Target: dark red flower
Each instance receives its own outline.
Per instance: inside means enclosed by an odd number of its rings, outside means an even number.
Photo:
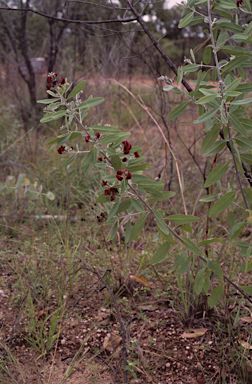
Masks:
[[[132,145],[126,141],[123,141],[122,143],[124,147],[124,154],[129,154],[132,147]]]
[[[108,190],[104,190],[104,195],[106,195],[106,196],[111,194],[111,188],[106,189]]]
[[[96,132],[95,135],[98,139],[100,137],[100,133],[98,132]]]
[[[161,174],[159,172],[158,176],[159,180],[161,178]]]
[[[70,150],[73,150],[73,146],[69,147],[72,149]]]
[[[99,156],[98,161],[101,161],[102,163],[102,159],[103,160],[101,156],[100,158]]]
[[[121,176],[117,174],[116,177],[119,181],[122,181],[123,180],[123,176]]]
[[[51,88],[51,84],[46,84],[47,91],[48,90],[52,89]]]
[[[57,150],[59,154],[62,154],[65,150],[65,146],[60,146]]]
[[[125,172],[123,171],[125,170],[121,169],[117,171],[117,175],[121,175]]]
[[[56,78],[58,74],[56,73],[54,73],[54,75]]]
[[[103,186],[106,186],[108,182],[103,180],[102,179]]]
[[[51,76],[48,76],[47,78],[47,82],[50,83],[51,81]]]
[[[86,135],[88,136],[85,136],[85,141],[88,143],[90,140],[90,135]]]
[[[110,201],[111,201],[115,200],[116,196],[114,195],[112,195],[110,199]]]
[[[126,162],[128,160],[127,157],[124,157],[122,160],[122,162]]]
[[[127,170],[125,170],[126,179],[131,179],[131,173]]]
[[[62,85],[65,84],[65,78],[63,76],[61,79],[61,83]]]
[[[135,158],[139,158],[140,156],[137,150],[135,153],[134,151]]]

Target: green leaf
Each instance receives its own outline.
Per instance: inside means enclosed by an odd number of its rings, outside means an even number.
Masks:
[[[189,64],[183,67],[183,71],[185,74],[188,73],[194,72],[198,70],[200,66],[196,64]]]
[[[244,31],[243,27],[237,24],[233,23],[228,20],[219,19],[216,23],[217,23],[218,27],[224,27],[225,30],[235,33],[243,32]]]
[[[203,275],[205,271],[205,267],[198,271],[198,272],[195,278],[194,285],[194,290],[197,295],[199,295],[201,292],[203,288],[204,282]]]
[[[167,236],[169,233],[169,231],[165,222],[163,218],[159,212],[160,211],[158,211],[154,209],[153,210],[156,220],[157,224],[161,231],[165,233]]]
[[[174,222],[176,226],[184,224],[189,224],[197,221],[200,220],[199,217],[198,217],[191,215],[177,214],[175,215],[171,215],[166,217],[167,220]]]
[[[189,271],[191,265],[192,255],[188,257],[179,265],[179,266],[176,271],[176,274],[183,274]]]
[[[217,94],[215,95],[211,95],[205,96],[200,99],[196,101],[196,104],[204,105],[211,102],[212,101],[216,99],[217,95]]]
[[[101,103],[104,101],[104,98],[100,97],[95,98],[89,99],[85,101],[78,105],[79,110],[80,109],[84,108],[88,108],[99,105]]]
[[[198,200],[201,202],[211,202],[215,200],[216,200],[216,197],[217,199],[219,195],[218,194],[216,195],[208,195]]]
[[[146,214],[142,216],[141,216],[138,220],[133,227],[131,231],[131,234],[127,242],[125,243],[128,243],[134,240],[138,237],[142,230],[144,226],[146,220],[147,214]]]
[[[83,158],[82,163],[83,172],[85,175],[88,171],[90,167],[93,162],[94,158],[96,160],[95,154],[96,152],[96,148],[94,148]]]
[[[225,140],[219,140],[217,141],[216,141],[214,145],[205,153],[205,156],[208,157],[212,155],[216,155],[214,154],[218,153],[224,148],[226,144]]]
[[[66,115],[67,111],[66,113],[66,110],[62,111],[58,111],[54,113],[53,113],[49,116],[47,116],[51,118],[50,119],[49,121],[47,117],[42,118],[40,121],[42,123],[53,120],[56,120]]]
[[[177,193],[169,191],[165,191],[163,192],[159,192],[159,194],[157,195],[155,194],[151,197],[147,199],[150,201],[165,200],[170,198],[174,196]]]
[[[251,7],[250,0],[243,0],[243,2],[246,8],[250,13],[251,11]],[[245,31],[246,34],[246,31],[248,27],[247,27]]]
[[[118,227],[118,221],[116,221],[112,229],[112,231],[110,239],[113,240],[115,237],[117,233]]]
[[[241,81],[241,78],[239,78],[235,79],[232,83],[231,82],[228,86],[225,91],[225,93],[227,93],[231,91],[234,91],[239,85]]]
[[[206,64],[210,64],[211,61],[212,47],[211,45],[207,45],[209,46],[205,47],[203,54],[203,62]]]
[[[187,107],[189,103],[189,101],[185,101],[187,102],[184,102],[179,105],[172,110],[167,117],[167,120],[171,120],[179,116],[184,112]]]
[[[211,274],[211,271],[207,271],[205,276],[203,285],[203,289],[206,295],[207,295],[211,286],[211,282],[210,278]]]
[[[252,154],[248,154],[244,153],[245,154],[240,154],[241,159],[248,164],[252,165]]]
[[[52,200],[56,199],[55,198],[55,196],[52,192],[48,191],[46,195],[47,199]]]
[[[26,174],[19,174],[16,184],[16,188],[19,188],[23,181],[25,180]]]
[[[181,236],[181,240],[182,239],[185,246],[185,247],[193,253],[197,255],[204,255],[204,253],[198,248],[196,244],[195,244],[189,239],[183,236]]]
[[[248,99],[240,100],[236,100],[232,102],[231,101],[231,105],[245,105],[252,102],[252,98],[246,98]]]
[[[128,221],[125,228],[125,243],[128,243],[131,233],[131,222],[129,219]]]
[[[252,296],[252,286],[240,286],[241,289],[250,296]]]
[[[229,234],[230,241],[232,239],[238,238],[237,237],[239,236],[243,229],[246,224],[247,223],[241,222],[240,223],[236,223],[232,228]]]
[[[206,112],[202,115],[195,121],[194,122],[195,124],[199,124],[204,122],[210,119],[218,112],[219,108],[219,107],[215,108],[214,108]]]
[[[158,199],[161,199],[162,200],[164,195],[163,194],[163,193],[156,189],[152,187],[145,185],[139,185],[139,187],[140,187],[147,192],[153,194],[154,197]],[[132,177],[133,179],[133,176]]]
[[[232,124],[236,130],[240,133],[245,136],[247,136],[247,131],[238,119],[232,114],[229,115],[229,116]]]
[[[120,140],[121,141],[125,140],[132,134],[128,132],[123,132],[121,133],[109,135],[99,140],[99,144],[109,144],[113,142],[114,143]]]
[[[241,65],[247,60],[247,56],[240,56],[233,59],[230,61],[222,68],[221,73],[223,75],[228,72],[230,72],[232,71]],[[238,89],[237,89],[237,90],[241,91]]]
[[[147,168],[152,168],[152,166],[148,163],[142,163],[144,164],[130,165],[128,167],[128,171],[131,172],[135,172],[140,171]]]
[[[210,209],[208,212],[208,215],[210,218],[213,217],[222,212],[231,205],[234,199],[236,192],[237,191],[230,191],[232,192],[227,192],[224,196],[220,198],[220,200],[215,203]]]
[[[207,239],[202,241],[197,244],[199,247],[210,244],[211,243],[221,242],[220,243],[223,241],[219,238],[209,238],[211,239]]]
[[[127,210],[131,205],[131,199],[127,199],[125,200],[120,202],[120,204],[118,208],[117,213],[118,214],[122,212],[126,212]]]
[[[111,163],[114,169],[117,171],[121,169],[122,169],[122,163],[120,157],[117,155],[111,158]]]
[[[214,272],[216,276],[217,276],[221,279],[223,278],[223,274],[222,270],[220,266],[217,262],[218,261],[213,260],[209,260],[208,258],[207,263],[207,264],[210,270]]]
[[[110,201],[110,197],[106,195],[104,195],[104,191],[102,194],[98,196],[98,197],[95,201],[96,204],[101,203],[107,202]]]
[[[233,16],[231,12],[229,11],[224,10],[220,7],[214,7],[214,11],[218,14],[224,17],[224,18],[232,20],[233,18]]]
[[[58,145],[61,145],[68,141],[71,135],[71,133],[66,133],[68,134],[62,135],[62,138],[58,141]]]
[[[203,140],[201,147],[200,153],[201,155],[208,151],[215,143],[219,135],[220,130],[221,126],[221,123],[218,123],[213,126],[209,132],[208,130],[208,132]]]
[[[192,20],[194,16],[194,12],[191,12],[187,14],[181,21],[178,26],[178,28],[183,28],[187,26]]]
[[[55,98],[51,99],[48,99],[38,100],[37,103],[47,104],[51,104],[54,103],[54,102],[59,100],[59,98]]]
[[[109,213],[107,219],[108,220],[114,216],[115,214],[116,216],[120,203],[119,199],[112,207],[112,208]]]
[[[193,230],[190,224],[183,224],[182,226],[183,230],[187,231],[185,232],[193,233]]]
[[[151,259],[149,263],[151,264],[149,265],[155,265],[161,262],[166,258],[170,247],[170,243],[168,242],[164,242],[158,249],[154,255]]]
[[[69,99],[74,96],[81,92],[84,87],[85,87],[86,81],[81,81],[71,92],[68,96],[67,99]]]
[[[241,92],[243,93],[247,93],[252,92],[252,83],[242,83],[244,84],[240,84],[237,88],[236,90]]]
[[[131,203],[131,204],[136,211],[139,212],[144,213],[145,211],[141,203],[137,200],[133,198],[130,199]]]
[[[248,138],[240,137],[242,136],[239,136],[235,137],[235,140],[238,145],[244,149],[249,150],[247,151],[252,151],[252,143]]]
[[[225,175],[228,170],[228,161],[227,163],[223,165],[221,164],[216,165],[216,166],[209,174],[204,185],[204,188],[208,188],[209,187],[219,180]]]
[[[99,132],[102,135],[119,134],[121,133],[120,128],[119,130],[117,126],[106,126],[95,125],[88,127],[91,128],[95,133]]]
[[[236,56],[244,56],[246,55],[251,56],[252,54],[248,49],[242,47],[236,46],[231,46],[225,45],[227,46],[222,46],[221,49],[228,53],[228,54]]]
[[[64,167],[68,168],[70,165],[74,160],[77,155],[78,154],[75,154],[66,159],[62,165],[62,167]]]
[[[222,284],[220,285],[214,289],[213,290],[211,296],[209,298],[209,307],[212,308],[213,308],[222,296],[223,296],[224,292],[224,284]]]

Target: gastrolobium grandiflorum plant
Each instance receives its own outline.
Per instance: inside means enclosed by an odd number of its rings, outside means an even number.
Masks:
[[[38,101],[47,105],[41,122],[44,123],[64,117],[64,124],[60,129],[66,131],[48,144],[58,144],[58,154],[70,154],[62,166],[69,168],[77,156],[83,156],[82,165],[84,174],[92,167],[98,168],[101,178],[101,186],[95,203],[107,203],[110,208],[107,221],[110,226],[109,238],[113,239],[116,235],[119,225],[125,229],[125,242],[129,243],[137,238],[143,229],[148,215],[152,215],[156,219],[157,235],[162,240],[160,246],[150,261],[151,266],[159,263],[167,257],[170,246],[177,241],[181,250],[175,260],[173,269],[179,274],[190,273],[193,278],[193,288],[196,295],[212,293],[208,300],[210,307],[214,306],[223,295],[227,284],[231,284],[252,303],[248,295],[252,295],[252,286],[236,286],[232,279],[224,274],[221,266],[227,257],[224,251],[230,242],[237,242],[244,262],[241,267],[246,273],[252,270],[252,248],[249,243],[238,241],[242,233],[250,224],[250,212],[252,179],[250,168],[252,161],[251,120],[246,117],[245,108],[252,99],[245,97],[247,93],[252,91],[252,84],[245,82],[245,68],[251,65],[251,53],[247,46],[251,42],[252,21],[247,25],[239,23],[240,14],[247,15],[251,13],[250,2],[223,1],[217,2],[194,0],[182,5],[184,17],[178,27],[182,28],[199,23],[206,23],[204,33],[209,34],[209,44],[204,50],[202,63],[197,64],[192,50],[190,59],[186,60],[186,65],[179,68],[176,84],[166,76],[161,77],[167,84],[163,91],[172,91],[183,96],[187,99],[169,113],[168,119],[174,119],[184,112],[190,103],[195,103],[199,110],[199,117],[195,122],[205,134],[201,147],[200,154],[208,157],[211,168],[204,184],[206,195],[199,200],[206,205],[205,214],[201,217],[180,213],[175,215],[165,216],[164,210],[152,208],[151,203],[167,200],[176,194],[171,191],[164,191],[164,185],[160,180],[160,174],[154,181],[144,175],[143,171],[151,167],[141,155],[141,148],[129,140],[130,133],[120,131],[117,126],[101,125],[86,126],[85,119],[91,108],[103,103],[103,98],[89,97],[86,101],[81,101],[81,92],[85,85],[85,81],[80,82],[70,93],[71,85],[64,78],[58,85],[55,74],[49,74],[50,79],[48,93],[52,98]],[[190,224],[201,221],[208,229],[210,220],[214,229],[214,222],[222,214],[227,212],[230,229],[227,239],[224,243],[222,238],[215,237],[209,238],[206,230],[200,238],[194,234]],[[194,90],[187,93],[179,88],[184,75],[193,72],[197,72],[197,79]],[[231,178],[226,189],[221,184],[222,179],[231,168],[235,176]],[[221,250],[217,255],[210,247],[217,242],[223,242]],[[227,147],[228,156],[224,164],[220,153]],[[226,53],[226,58],[219,61],[217,53],[221,50]],[[79,143],[74,147],[67,144],[77,139]],[[212,289],[213,275],[217,284]],[[181,226],[181,235],[174,229]],[[86,153],[87,145],[93,147]],[[237,222],[236,217],[245,218]],[[214,192],[217,185],[218,193]]]

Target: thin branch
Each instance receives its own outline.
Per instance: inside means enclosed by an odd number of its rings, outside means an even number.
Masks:
[[[171,60],[164,51],[158,42],[155,38],[146,24],[143,19],[141,15],[140,15],[132,4],[130,0],[126,0],[133,13],[136,17],[136,19],[142,27],[144,31],[152,42],[153,46],[154,45],[173,72],[177,75],[177,68]],[[187,90],[189,92],[193,92],[193,89],[191,87],[183,77],[182,82],[182,83]]]
[[[88,4],[96,7],[101,8],[112,10],[130,10],[130,8],[113,7],[109,7],[104,5],[98,4],[91,2],[83,0],[69,0],[65,3],[79,3]]]
[[[11,11],[31,12],[47,18],[59,21],[71,23],[82,24],[92,25],[110,23],[125,23],[135,21],[138,19],[136,18],[119,19],[103,20],[90,21],[76,20],[68,19],[64,18],[60,18],[43,13],[30,8],[26,8],[22,9],[18,8],[14,8],[8,7],[9,8],[4,7],[0,7],[0,10]]]

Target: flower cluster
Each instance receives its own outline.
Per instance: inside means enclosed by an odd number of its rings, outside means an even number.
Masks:
[[[111,201],[115,200],[116,196],[119,192],[117,188],[116,188],[113,187],[109,188],[105,190],[104,191],[104,195],[107,196],[112,196],[110,197],[110,201]],[[106,181],[105,183],[107,183]]]
[[[62,145],[57,149],[57,150],[59,154],[61,154],[65,152],[66,147]]]
[[[127,169],[125,170],[121,169],[117,171],[116,178],[120,181],[124,180],[123,179],[123,176],[121,175],[125,174],[126,179],[131,179],[131,174]]]
[[[57,75],[59,74],[52,72],[48,74],[46,88],[48,89],[46,90],[51,90],[51,88],[53,88],[58,85],[57,79]],[[63,76],[61,79],[60,85],[66,84],[65,83],[65,79]]]
[[[132,147],[132,145],[126,141],[122,141],[123,147],[124,145],[123,151],[125,155],[130,153],[130,151]]]

